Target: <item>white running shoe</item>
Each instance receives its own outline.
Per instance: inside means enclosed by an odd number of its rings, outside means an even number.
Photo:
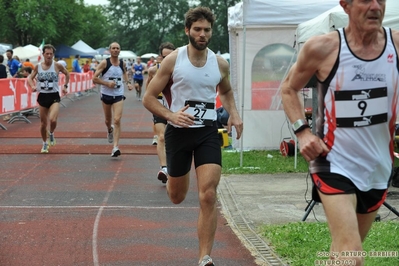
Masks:
[[[156,135],[154,135],[153,138],[152,145],[157,145],[158,140],[158,136]]]
[[[199,266],[215,266],[213,262],[213,261],[209,255],[205,255],[202,260],[199,264]]]
[[[111,157],[117,157],[121,155],[121,153],[118,147],[114,147],[111,154]]]
[[[159,171],[157,176],[158,180],[163,181],[161,182],[165,184],[167,182],[168,178],[167,168],[165,166],[163,169],[162,167],[160,171]]]
[[[114,136],[113,135],[114,129],[114,125],[111,125],[111,132],[107,132],[107,138],[109,143],[113,143]]]
[[[54,136],[54,132],[52,135],[50,132],[49,137],[49,142],[50,146],[55,146],[56,145],[56,141]]]
[[[41,153],[48,153],[49,151],[49,146],[47,142],[45,142],[45,144],[44,142],[41,150]]]

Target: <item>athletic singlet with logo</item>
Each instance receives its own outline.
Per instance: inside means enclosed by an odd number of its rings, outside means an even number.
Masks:
[[[344,29],[339,29],[340,49],[338,57],[330,74],[324,82],[318,82],[318,94],[319,108],[316,123],[316,132],[324,141],[331,150],[326,157],[320,157],[310,163],[310,173],[328,172],[340,174],[348,178],[362,191],[367,191],[371,189],[386,189],[392,168],[393,158],[393,141],[398,102],[399,74],[398,55],[393,43],[390,29],[384,28],[386,44],[380,56],[372,60],[363,60],[352,53],[347,43]]]
[[[185,106],[188,101],[193,108],[188,108],[194,110],[196,105],[199,112],[199,117],[203,116],[205,111],[207,111],[204,120],[216,120],[216,113],[215,109],[216,97],[216,88],[221,80],[221,76],[216,56],[214,52],[207,48],[207,59],[205,65],[202,67],[195,67],[190,61],[188,55],[187,46],[179,47],[174,69],[172,75],[172,79],[173,83],[170,88],[165,88],[163,94],[166,100],[166,105],[172,112],[176,112]],[[189,127],[200,127],[205,126],[200,124],[196,124]]]
[[[107,95],[110,96],[120,96],[124,95],[123,75],[123,71],[119,65],[116,66],[111,64],[111,65],[107,71],[102,75],[102,80],[107,81],[107,82],[113,80],[115,81],[115,88],[110,88],[104,85],[101,85],[101,94]]]
[[[38,92],[43,93],[50,93],[59,92],[58,78],[58,73],[56,73],[54,65],[54,60],[48,70],[43,70],[42,65],[40,62],[38,65],[37,84],[36,84]]]
[[[135,71],[133,77],[134,79],[143,80],[144,78],[143,73],[145,69],[145,68],[142,63],[139,64],[135,63],[134,62],[133,67]]]

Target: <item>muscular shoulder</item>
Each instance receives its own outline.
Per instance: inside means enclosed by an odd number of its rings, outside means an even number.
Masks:
[[[162,67],[157,71],[161,71],[164,73],[166,72],[171,73],[173,72],[177,57],[178,53],[178,51],[177,49],[175,50],[162,60]]]
[[[322,35],[313,37],[308,40],[303,47],[303,50],[305,54],[310,55],[314,58],[320,58],[325,59],[325,57],[333,52],[339,48],[339,37],[338,33],[336,31],[326,34]]]
[[[229,71],[229,64],[226,59],[225,59],[219,55],[216,55],[219,68],[222,75],[223,76],[224,76],[228,75]]]

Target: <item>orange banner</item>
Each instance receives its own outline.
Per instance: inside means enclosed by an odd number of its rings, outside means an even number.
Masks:
[[[0,115],[5,114],[13,113],[28,109],[34,108],[38,106],[36,99],[37,99],[38,92],[32,92],[29,86],[26,78],[10,78],[6,79],[0,79]],[[68,93],[82,92],[90,89],[94,87],[92,80],[93,72],[89,71],[91,72],[85,73],[70,73],[70,80],[68,88]],[[65,83],[65,75],[61,74],[59,76],[59,85],[61,89]],[[63,96],[61,90],[60,94]]]

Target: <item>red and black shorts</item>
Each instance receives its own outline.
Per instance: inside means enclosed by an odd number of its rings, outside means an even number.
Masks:
[[[317,191],[319,191],[326,195],[349,194],[356,194],[357,200],[356,212],[362,214],[370,213],[377,210],[384,202],[386,198],[387,193],[388,189],[372,189],[368,191],[364,192],[359,190],[353,182],[349,179],[339,174],[331,173],[316,173],[311,175],[314,186],[313,185],[312,198],[317,202],[322,202]]]

